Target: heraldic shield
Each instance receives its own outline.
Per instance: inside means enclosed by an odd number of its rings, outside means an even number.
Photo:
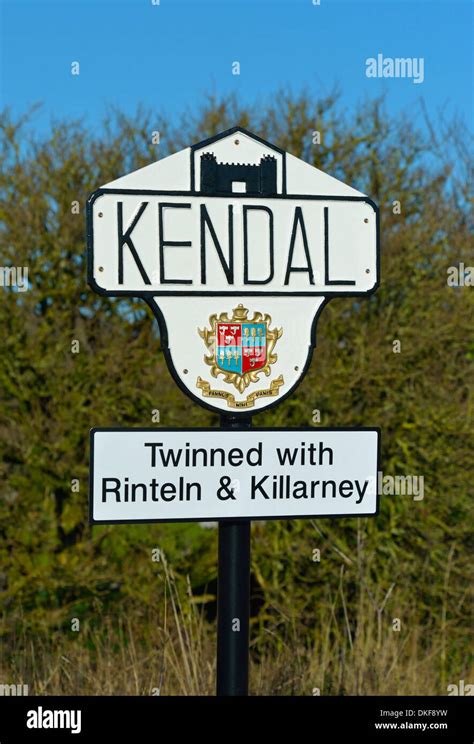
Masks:
[[[255,312],[252,318],[248,318],[248,309],[240,305],[233,310],[233,315],[229,318],[226,313],[209,317],[211,329],[198,329],[212,355],[205,357],[205,361],[211,368],[211,374],[215,377],[222,374],[226,382],[233,384],[240,393],[252,382],[257,382],[259,373],[270,374],[270,365],[276,361],[277,357],[272,352],[276,342],[282,333],[282,329],[270,329],[271,319],[269,315]]]
[[[262,323],[242,323],[234,322],[230,324],[218,322],[217,327],[217,336],[216,359],[217,366],[225,371],[235,372],[241,375],[252,370],[258,370],[265,366],[267,355],[266,325]]]

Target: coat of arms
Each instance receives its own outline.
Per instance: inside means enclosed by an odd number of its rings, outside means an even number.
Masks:
[[[242,394],[250,384],[259,382],[259,375],[263,373],[268,377],[271,373],[271,365],[276,362],[278,356],[272,352],[276,343],[283,333],[282,329],[270,329],[271,316],[255,311],[252,318],[248,317],[248,309],[241,304],[233,310],[232,318],[225,313],[211,315],[209,319],[210,328],[198,329],[210,353],[204,360],[211,368],[212,377],[223,376],[225,382],[231,384]],[[233,405],[228,399],[233,399],[233,395],[227,395],[229,405]],[[277,389],[283,382],[282,378],[278,382]],[[275,385],[273,384],[272,392],[266,394],[274,394]],[[198,386],[202,388],[202,381],[198,380]],[[242,407],[252,404],[241,403]]]

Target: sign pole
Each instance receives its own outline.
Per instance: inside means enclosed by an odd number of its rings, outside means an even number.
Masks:
[[[250,591],[250,543],[251,519],[219,521],[218,546],[218,586],[217,609],[217,696],[248,696],[249,642]],[[251,428],[252,422],[251,417],[238,419],[227,415],[221,415],[221,428],[238,430]]]

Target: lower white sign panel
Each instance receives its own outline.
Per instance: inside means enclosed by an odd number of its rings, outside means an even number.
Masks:
[[[250,429],[246,430],[206,429],[94,429],[91,433],[90,520],[94,523],[181,521],[201,521],[244,518],[267,519],[335,516],[369,516],[378,514],[377,479],[380,441],[378,429],[314,429]]]

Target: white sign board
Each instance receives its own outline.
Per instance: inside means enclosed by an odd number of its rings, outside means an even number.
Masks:
[[[318,315],[330,297],[367,295],[376,290],[379,279],[379,231],[377,206],[364,194],[241,128],[234,128],[107,184],[95,191],[88,202],[88,269],[90,286],[99,294],[115,296],[128,295],[145,299],[159,321],[165,358],[176,381],[189,396],[206,407],[233,415],[252,413],[275,404],[290,394],[306,372],[316,340],[315,328]]]
[[[256,519],[351,516],[370,516],[378,514],[377,478],[379,454],[379,431],[375,429],[313,429],[309,429],[183,430],[157,429],[96,429],[91,431],[90,523],[185,521],[206,521],[243,518]]]
[[[252,296],[258,289],[261,296],[314,296],[338,293],[367,293],[373,289],[376,281],[376,212],[369,201],[349,198],[334,200],[313,196],[252,197],[241,194],[225,197],[142,191],[136,194],[104,190],[96,195],[93,203],[94,279],[97,289],[113,295],[124,293],[135,295],[146,293],[152,297],[173,296],[177,297],[229,295]]]

